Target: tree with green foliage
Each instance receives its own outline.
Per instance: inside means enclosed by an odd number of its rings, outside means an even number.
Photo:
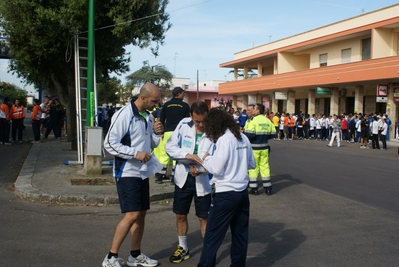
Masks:
[[[154,84],[160,88],[161,92],[161,97],[167,96],[172,81],[173,75],[164,65],[159,65],[151,66],[148,61],[144,61],[142,68],[134,72],[126,77],[127,82],[126,87],[131,90],[144,84],[149,82]]]
[[[123,87],[120,80],[115,77],[109,79],[105,79],[101,82],[97,84],[98,100],[99,105],[111,103],[116,103],[120,100],[118,95],[122,90],[123,92]]]
[[[35,1],[27,0],[1,0],[0,5],[0,25],[3,29],[12,50],[12,55],[9,68],[11,72],[15,73],[28,84],[42,85],[56,91],[61,102],[67,108],[68,126],[68,140],[76,137],[75,106],[75,86],[73,53],[74,53],[72,40],[76,32],[85,37],[88,27],[88,0],[80,0]],[[110,73],[121,74],[129,71],[130,55],[126,53],[125,47],[130,44],[143,48],[150,48],[154,56],[158,55],[159,46],[164,44],[165,34],[170,28],[169,15],[165,11],[169,0],[139,0],[129,1],[107,0],[96,0],[95,5],[95,27],[96,75],[98,79],[108,78]]]
[[[26,107],[27,101],[27,92],[16,85],[5,82],[0,82],[0,96],[1,98],[8,97],[12,103],[17,99],[19,100],[20,104]]]

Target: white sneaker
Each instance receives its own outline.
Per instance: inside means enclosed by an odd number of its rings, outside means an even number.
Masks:
[[[158,261],[150,258],[144,254],[142,253],[137,257],[136,258],[132,257],[129,253],[128,261],[127,259],[127,265],[130,266],[135,266],[133,267],[140,266],[151,267],[156,266],[158,265]]]
[[[108,254],[107,254],[104,259],[102,265],[104,267],[122,267],[121,264],[121,263],[123,264],[124,262],[122,258],[115,258],[113,255],[109,260],[108,258]]]

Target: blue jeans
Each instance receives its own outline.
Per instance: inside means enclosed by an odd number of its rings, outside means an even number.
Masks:
[[[231,230],[232,240],[230,253],[231,261],[231,267],[246,267],[246,262],[248,239],[249,214],[250,206],[248,194],[248,190],[246,189],[240,192],[231,191],[227,192],[216,193],[213,199],[208,218],[205,235],[203,241],[203,246],[200,261],[197,267],[214,267],[216,264],[216,258],[217,252],[224,238],[229,226]]]
[[[361,137],[361,132],[356,131],[355,138],[355,142],[358,143]]]

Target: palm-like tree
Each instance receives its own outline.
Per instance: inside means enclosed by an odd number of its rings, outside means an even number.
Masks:
[[[237,73],[237,77],[240,78],[245,79],[247,78],[251,78],[258,77],[258,74],[256,73],[251,69],[248,70],[247,77],[245,78],[244,71],[241,69],[239,69]],[[234,74],[234,70],[230,70],[232,71],[229,71],[229,74]]]
[[[172,73],[168,71],[164,65],[159,65],[151,66],[148,61],[144,61],[142,68],[131,74],[126,77],[127,82],[126,85],[127,88],[133,89],[142,85],[149,82],[152,83],[160,88],[165,89],[169,89],[172,81],[173,75]]]

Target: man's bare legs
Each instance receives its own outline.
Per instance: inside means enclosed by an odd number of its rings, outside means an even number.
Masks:
[[[132,212],[126,212],[124,216],[117,226],[115,232],[110,252],[113,253],[118,254],[118,252],[122,243],[130,230],[131,236],[131,242],[132,250],[140,250],[141,242],[144,230],[146,211],[134,211]]]

